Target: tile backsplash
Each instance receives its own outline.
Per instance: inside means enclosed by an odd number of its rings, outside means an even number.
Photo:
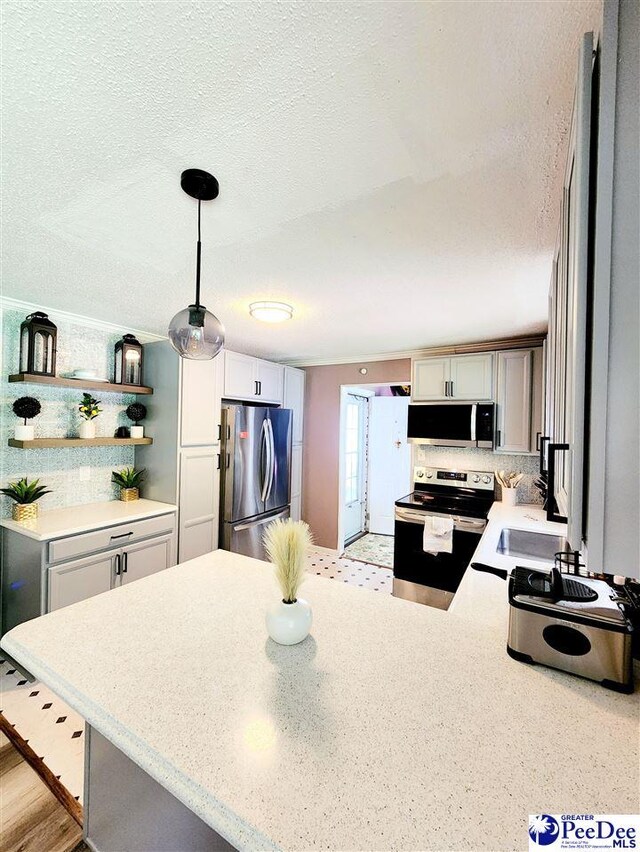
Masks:
[[[539,471],[539,460],[537,455],[516,455],[496,453],[488,449],[477,449],[438,447],[423,445],[416,445],[414,451],[414,464],[424,466],[446,468],[461,468],[470,470],[485,471],[505,470],[525,473],[517,489],[517,502],[525,504],[542,504],[542,498],[534,483]],[[496,482],[497,499],[501,499],[501,486]]]
[[[84,390],[79,382],[78,389],[23,383],[8,383],[7,376],[19,371],[19,326],[26,316],[24,312],[5,309],[2,313],[2,365],[0,411],[0,479],[3,484],[22,477],[38,478],[53,491],[40,500],[41,509],[53,508],[114,499],[118,495],[111,481],[111,471],[134,463],[134,448],[130,446],[35,449],[24,450],[8,447],[7,442],[13,435],[17,419],[11,408],[14,400],[22,396],[33,396],[41,402],[41,413],[33,421],[36,437],[76,437],[81,419],[77,410]],[[99,376],[112,378],[114,345],[121,336],[110,329],[90,328],[51,316],[58,328],[56,373],[61,376],[79,368],[94,369]],[[95,420],[97,436],[112,436],[119,425],[131,425],[125,414],[126,407],[137,398],[133,394],[91,392],[100,402],[102,413]],[[5,517],[10,515],[12,501],[2,496],[0,503],[0,514]]]

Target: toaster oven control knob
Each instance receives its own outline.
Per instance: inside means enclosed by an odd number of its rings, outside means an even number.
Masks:
[[[416,476],[419,478],[423,478],[424,476],[424,472],[422,469],[418,469],[416,472]]]
[[[429,479],[431,479],[433,476],[433,472],[431,471],[427,471],[426,473],[426,477]]]
[[[490,484],[491,480],[491,477],[487,475],[483,476],[482,480],[484,484]]]
[[[472,477],[472,482],[477,483],[480,481],[480,477],[478,474],[474,474]]]

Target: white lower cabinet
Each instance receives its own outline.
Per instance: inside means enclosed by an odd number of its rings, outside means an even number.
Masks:
[[[105,554],[99,554],[59,565],[49,569],[49,603],[48,610],[52,611],[73,604],[90,597],[111,590],[113,581],[116,550]]]
[[[180,482],[179,561],[183,562],[217,549],[218,545],[219,504],[220,485],[219,472],[220,457],[217,447],[204,447],[196,449],[183,449],[180,454]]]
[[[171,535],[145,542],[123,549],[121,557],[120,572],[120,580],[122,585],[127,584],[155,573],[171,566],[173,539]]]
[[[125,547],[116,548],[87,557],[49,567],[48,572],[48,610],[52,611],[73,604],[121,585],[133,582],[167,568],[174,564],[175,544],[175,534],[171,533],[138,542]]]

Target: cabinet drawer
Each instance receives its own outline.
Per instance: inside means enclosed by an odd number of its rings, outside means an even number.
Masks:
[[[47,560],[50,564],[111,548],[123,546],[150,536],[173,532],[175,525],[175,513],[169,513],[160,516],[113,526],[74,536],[54,540],[49,543]]]

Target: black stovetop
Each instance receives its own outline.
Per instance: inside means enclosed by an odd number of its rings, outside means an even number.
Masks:
[[[436,486],[428,490],[424,489],[416,490],[394,502],[397,507],[413,509],[423,509],[427,511],[464,517],[481,518],[486,519],[494,498],[493,491],[482,491],[471,489],[456,489]]]

